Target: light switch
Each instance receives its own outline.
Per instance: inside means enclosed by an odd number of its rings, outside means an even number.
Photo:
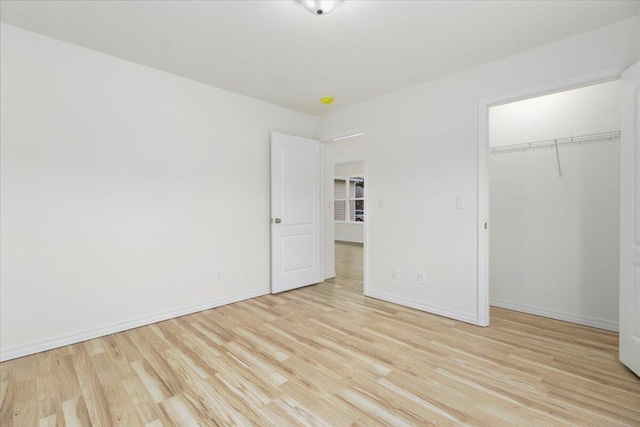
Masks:
[[[380,208],[384,208],[384,200],[383,198],[379,198],[378,201],[378,207]]]
[[[456,198],[456,208],[459,209],[464,209],[464,199],[462,198]]]

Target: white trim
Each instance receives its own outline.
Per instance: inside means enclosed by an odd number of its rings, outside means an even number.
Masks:
[[[186,306],[136,318],[95,327],[38,341],[6,348],[0,350],[0,361],[5,361],[33,354],[92,339],[163,321],[225,305],[269,294],[271,289],[268,287],[263,289],[226,297]]]
[[[476,325],[478,325],[478,319],[474,315],[449,309],[422,303],[381,292],[375,291],[369,291],[364,294],[366,296],[397,304],[411,308],[417,309],[429,313]]]
[[[478,325],[486,327],[490,324],[489,301],[489,236],[488,228],[485,228],[485,224],[489,224],[489,202],[488,155],[489,150],[488,141],[488,110],[490,105],[487,100],[481,100],[479,104],[479,133],[478,156],[478,208],[477,229],[478,231],[477,242],[478,257],[477,300]]]
[[[355,129],[339,132],[324,136],[319,138],[320,142],[331,142],[337,140],[345,139],[350,137],[364,135],[366,136],[365,128],[355,128]]]
[[[516,303],[491,298],[490,305],[501,308],[549,318],[578,324],[616,332],[619,330],[619,322],[608,320],[561,311],[535,306]]]
[[[324,277],[326,281],[328,279],[335,278],[337,276],[335,271],[330,271],[332,272],[325,272],[325,273]]]
[[[488,326],[490,321],[489,311],[489,230],[484,229],[485,221],[490,228],[489,217],[488,142],[488,111],[490,107],[511,102],[605,82],[620,78],[623,68],[618,66],[590,73],[573,76],[568,78],[489,97],[479,100],[478,109],[478,217],[477,225],[478,229],[477,237],[478,267],[477,289],[478,301],[478,324],[482,326]]]
[[[324,175],[324,152],[321,146],[321,142],[318,140],[314,140],[318,142],[319,162],[319,170],[320,174],[319,179],[319,191],[320,201],[319,205],[320,213],[319,211],[320,231],[320,258],[319,262],[322,267],[322,276],[324,281],[325,253],[325,241],[324,237],[325,229],[326,225],[324,220],[325,204],[323,189]]]
[[[612,67],[607,69],[597,71],[592,73],[582,74],[563,79],[525,88],[518,90],[481,99],[480,102],[491,107],[494,106],[546,95],[596,84],[619,79],[624,67]]]
[[[363,240],[363,295],[367,296],[368,292],[368,284],[369,246],[370,239],[369,236],[369,226],[370,210],[371,204],[369,201],[370,197],[365,196],[364,205],[365,219],[364,223]],[[368,158],[369,146],[367,142],[367,132],[363,129],[364,148],[363,169],[363,176],[367,179]],[[367,182],[368,189],[365,194],[370,194],[370,181]]]
[[[358,136],[364,135],[364,131],[360,133],[352,134],[331,139],[334,141],[334,142],[350,138]]]

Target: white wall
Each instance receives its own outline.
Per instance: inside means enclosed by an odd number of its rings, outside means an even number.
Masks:
[[[558,147],[563,171],[561,178],[558,174],[555,149],[542,149],[494,154],[490,155],[490,293],[492,305],[523,311],[611,330],[618,330],[620,192],[620,146],[618,137],[617,141]]]
[[[339,178],[337,177],[343,178],[347,177],[362,176],[364,173],[364,162],[360,161],[360,162],[341,164],[336,164],[334,168],[334,177]]]
[[[640,17],[622,22],[387,95],[320,116],[319,134],[324,135],[356,128],[365,128],[367,137],[365,156],[367,167],[368,226],[367,247],[368,258],[366,276],[369,295],[471,322],[477,322],[477,303],[478,253],[477,248],[478,134],[479,100],[520,89],[612,67],[626,67],[640,59]],[[417,272],[426,272],[427,285],[417,285]],[[391,279],[391,267],[400,268],[400,279]],[[456,209],[456,197],[464,200],[465,209]],[[379,198],[384,204],[379,208]]]
[[[313,138],[315,118],[2,24],[1,29],[1,248],[1,275],[0,330],[3,359],[16,356],[208,307],[269,292],[270,279],[269,232],[269,135],[272,130]],[[215,268],[224,270],[224,281],[214,282]]]
[[[552,147],[521,151],[493,153],[489,159],[490,185],[490,288],[491,304],[617,331],[619,298],[620,145],[617,138],[611,141],[559,146],[559,156],[563,176],[558,175],[556,152]],[[494,107],[489,110],[490,146],[511,144],[620,130],[619,80]]]
[[[364,153],[365,137],[363,134],[355,135],[354,136],[331,142],[329,142],[335,145],[335,158],[334,160],[337,165],[352,163],[359,163],[364,161]]]
[[[353,223],[337,222],[335,224],[335,240],[337,241],[357,243],[364,243],[364,222]]]
[[[541,141],[590,134],[620,130],[620,116],[619,107],[620,103],[619,80],[580,88],[493,107],[490,110],[489,133],[491,146],[500,146],[518,143]]]

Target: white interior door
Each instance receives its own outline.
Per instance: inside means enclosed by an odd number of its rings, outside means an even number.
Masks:
[[[320,145],[318,141],[272,132],[271,137],[271,205],[272,281],[271,292],[276,293],[323,281],[323,274],[321,234],[321,202]]]
[[[640,62],[623,72],[622,77],[621,169],[621,219],[620,260],[621,264],[620,275],[620,343],[619,356],[621,361],[640,377]]]

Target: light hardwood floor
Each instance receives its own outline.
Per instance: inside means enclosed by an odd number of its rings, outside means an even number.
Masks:
[[[563,426],[640,426],[640,380],[617,361],[618,334],[501,309],[492,309],[492,327],[481,328],[362,296],[362,247],[340,244],[336,247],[338,278],[316,285],[274,296],[265,296],[3,363],[0,367],[0,426],[22,426],[255,425],[259,426],[318,425],[322,426],[435,425],[512,426],[544,425]]]

